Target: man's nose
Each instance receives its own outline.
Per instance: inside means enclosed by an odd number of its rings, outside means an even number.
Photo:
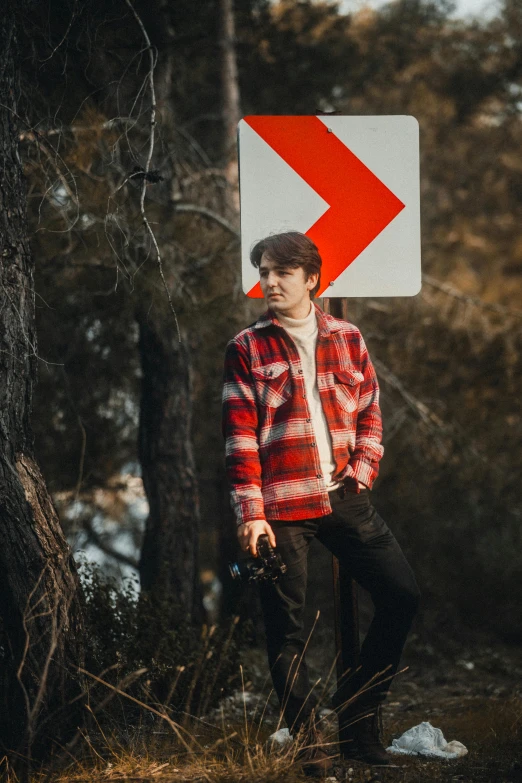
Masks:
[[[267,284],[269,288],[271,288],[276,286],[278,282],[278,278],[275,272],[271,271],[268,273],[267,280]]]

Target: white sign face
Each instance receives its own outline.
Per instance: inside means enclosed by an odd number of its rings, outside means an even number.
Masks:
[[[239,122],[240,199],[243,291],[250,296],[261,297],[258,271],[249,261],[250,250],[257,241],[269,235],[292,230],[304,233],[316,243],[323,260],[320,296],[337,297],[383,297],[416,295],[421,287],[419,169],[419,128],[414,116],[369,116],[249,116]]]

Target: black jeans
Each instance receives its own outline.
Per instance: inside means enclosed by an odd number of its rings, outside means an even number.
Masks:
[[[307,555],[310,542],[315,537],[333,553],[358,583],[370,593],[375,609],[374,617],[361,648],[359,671],[342,684],[334,696],[334,704],[341,704],[379,672],[389,667],[385,678],[396,673],[405,641],[418,606],[420,594],[414,575],[399,545],[384,521],[373,508],[368,489],[358,493],[346,491],[343,498],[338,491],[331,492],[332,513],[322,517],[296,521],[269,521],[275,533],[278,549],[289,570],[274,584],[261,584],[260,592],[266,632],[268,657],[273,681],[288,726],[294,732],[308,720],[317,700],[310,684],[304,653],[303,622],[307,577]],[[369,690],[374,701],[382,701],[386,698],[391,679]]]

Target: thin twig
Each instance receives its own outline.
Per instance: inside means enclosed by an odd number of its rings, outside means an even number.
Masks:
[[[91,543],[92,543],[105,554],[124,564],[129,566],[136,570],[139,570],[139,564],[135,559],[122,553],[105,543],[99,534],[94,529],[90,520],[84,519],[81,524]]]
[[[79,125],[65,126],[61,128],[53,128],[46,130],[38,130],[37,132],[30,130],[20,132],[19,139],[21,142],[25,141],[36,142],[38,138],[55,136],[64,134],[65,132],[69,132],[75,135],[88,132],[103,130],[113,130],[119,124],[126,124],[135,125],[135,119],[128,117],[118,117],[96,124],[92,124],[83,126]]]
[[[36,721],[40,713],[42,704],[47,693],[49,673],[54,660],[54,656],[60,639],[68,622],[69,612],[74,596],[74,591],[67,595],[63,607],[60,607],[60,600],[56,594],[52,600],[49,593],[46,589],[31,607],[31,601],[39,588],[48,567],[47,563],[42,570],[35,584],[28,597],[25,611],[22,617],[22,624],[25,636],[24,650],[17,671],[17,679],[21,687],[26,707],[27,716],[25,749],[27,754],[27,775],[30,771],[32,745],[37,732]],[[40,672],[30,672],[30,676],[37,676],[38,686],[32,706],[29,700],[29,694],[22,679],[22,673],[27,661],[31,639],[29,627],[29,622],[33,622],[37,619],[50,614],[51,620],[49,646]],[[45,602],[46,610],[35,613],[35,609],[39,604]],[[46,721],[45,719],[39,727],[40,730]],[[61,623],[59,617],[61,613],[62,618]]]
[[[281,710],[280,715],[276,729],[277,732],[280,727],[289,698],[296,679],[300,673],[300,668],[320,615],[320,610],[318,610],[315,617],[313,624],[299,658],[295,655],[289,668],[289,672],[285,686],[285,690],[288,689],[285,697],[281,706]],[[290,684],[288,684],[288,677],[290,676],[292,664],[297,658],[297,664]],[[300,715],[301,710],[299,712]]]
[[[147,176],[149,172],[155,144],[156,110],[156,98],[154,82],[154,73],[156,65],[156,55],[148,34],[141,18],[133,6],[131,0],[124,0],[129,8],[141,30],[149,56],[150,65],[148,75],[148,79],[151,101],[149,126],[150,128],[148,153],[143,171],[144,175],[141,187],[140,200],[140,210],[142,221],[155,249],[158,266],[171,311],[173,314],[179,342],[182,343],[180,330],[176,312],[174,308],[169,289],[164,276],[161,254],[156,237],[150,225],[145,209],[145,198],[147,182]]]
[[[217,223],[231,233],[237,238],[240,238],[240,233],[228,220],[217,213],[205,207],[194,204],[187,204],[179,203],[172,199],[171,203],[177,212],[187,212],[201,215]]]
[[[161,718],[172,728],[178,738],[185,748],[188,753],[193,753],[192,749],[182,735],[183,727],[171,719],[165,712],[161,712],[140,700],[134,697],[117,687],[100,678],[79,666],[78,671],[90,677],[99,683],[104,685],[113,691],[126,698]],[[191,731],[185,730],[188,735],[192,738]]]
[[[430,430],[436,429],[441,430],[446,429],[444,422],[423,403],[408,391],[397,377],[390,369],[379,360],[375,359],[373,363],[378,373],[392,388],[396,389],[403,398],[407,404],[417,415]]]

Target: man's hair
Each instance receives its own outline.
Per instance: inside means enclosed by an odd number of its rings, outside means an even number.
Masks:
[[[319,277],[316,286],[309,292],[312,299],[320,288],[320,277],[322,260],[317,247],[305,234],[294,231],[271,235],[257,242],[250,252],[250,260],[255,267],[259,268],[264,252],[270,260],[282,267],[302,268],[307,281],[312,274],[318,273]]]

